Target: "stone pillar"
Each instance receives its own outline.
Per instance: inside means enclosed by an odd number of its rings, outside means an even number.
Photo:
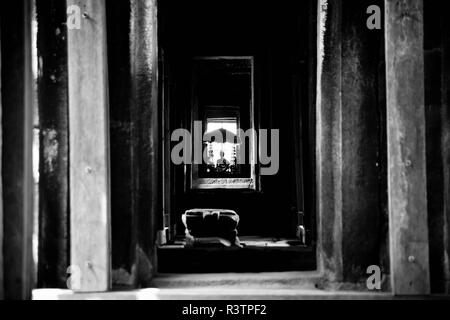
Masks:
[[[67,5],[75,5],[81,7],[83,16],[79,29],[68,30],[69,119],[70,135],[70,177],[71,249],[72,281],[72,289],[85,292],[110,290],[111,252],[110,186],[109,145],[109,104],[107,50],[106,21],[106,0],[69,0]],[[76,281],[79,275],[80,283]]]
[[[38,286],[45,288],[67,288],[66,284],[69,255],[69,193],[68,186],[69,164],[68,121],[67,36],[67,6],[65,0],[37,0],[36,6],[38,25],[37,47],[40,64],[38,83],[39,122],[40,136],[39,200],[39,247]]]
[[[382,221],[385,214],[383,209],[385,198],[381,195],[387,189],[386,180],[382,178],[384,165],[382,157],[386,147],[380,133],[385,121],[384,114],[380,110],[386,106],[378,100],[379,88],[378,69],[383,60],[383,30],[371,30],[367,28],[366,21],[369,16],[366,12],[368,7],[372,5],[377,5],[382,8],[384,3],[380,0],[360,0],[358,1],[342,1],[341,72],[341,163],[342,177],[341,185],[342,199],[342,253],[344,281],[365,283],[367,267],[371,265],[381,265],[380,256],[381,247],[386,244],[383,240]]]
[[[161,148],[162,142],[160,132],[160,113],[158,105],[158,50],[157,27],[157,9],[156,0],[131,0],[131,20],[130,41],[131,77],[132,81],[131,96],[131,115],[133,131],[133,151],[135,155],[133,173],[133,182],[134,224],[137,242],[136,250],[138,279],[138,284],[144,285],[148,283],[156,270],[156,233],[162,228],[161,181]]]
[[[423,31],[423,0],[418,0],[385,0],[385,30],[386,52],[388,158],[388,164],[390,243],[391,279],[393,294],[428,294],[430,290],[427,207],[425,139],[424,80]]]
[[[342,37],[341,30],[342,25],[341,16],[342,5],[341,0],[335,0],[325,1],[318,1],[319,22],[318,45],[317,107],[316,112],[317,123],[316,136],[317,207],[318,221],[318,267],[326,272],[331,281],[343,281],[342,260],[342,149],[341,94],[342,53],[341,48]]]
[[[332,282],[356,282],[367,277],[366,271],[368,266],[375,264],[379,265],[380,242],[380,220],[382,214],[380,181],[381,169],[380,157],[383,147],[379,132],[383,122],[378,99],[378,69],[382,53],[382,34],[379,30],[372,31],[367,28],[365,19],[367,7],[375,3],[373,1],[349,2],[333,0],[319,2],[319,26],[317,112],[317,130],[316,134],[317,154],[316,166],[317,174],[317,202],[319,242],[319,264]]]
[[[32,249],[33,213],[33,190],[34,186],[32,166],[33,116],[32,90],[33,84],[31,63],[32,59],[31,42],[31,1],[25,0],[11,2],[2,2],[0,6],[1,72],[2,146],[3,219],[3,272],[4,298],[9,299],[30,299],[33,284]]]

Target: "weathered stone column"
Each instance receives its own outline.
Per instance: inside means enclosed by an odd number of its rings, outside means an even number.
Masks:
[[[385,235],[381,227],[385,213],[384,209],[385,199],[382,194],[386,189],[386,179],[382,178],[384,166],[382,159],[386,147],[380,133],[384,126],[384,112],[380,111],[385,107],[383,101],[378,101],[379,89],[379,68],[382,64],[383,58],[383,30],[368,30],[366,23],[368,17],[367,8],[372,5],[377,5],[382,8],[383,4],[381,0],[370,0],[348,1],[343,0],[342,4],[341,83],[341,160],[342,179],[341,183],[342,197],[342,253],[344,281],[365,283],[367,268],[371,265],[377,265],[381,267],[380,254],[386,244],[383,240]]]
[[[72,289],[85,292],[110,290],[111,285],[110,272],[111,266],[110,203],[109,128],[109,104],[107,50],[106,19],[105,0],[69,0],[68,5],[80,6],[83,17],[79,29],[68,30],[69,119],[70,135],[70,185],[71,241]],[[76,281],[80,276],[80,284]]]
[[[380,221],[383,214],[381,210],[381,166],[380,155],[384,146],[379,133],[383,123],[378,96],[378,70],[382,55],[382,32],[378,30],[368,30],[365,19],[367,7],[377,2],[371,1],[348,2],[338,0],[320,1],[319,57],[317,103],[317,199],[319,222],[319,263],[332,282],[357,282],[367,277],[366,270],[368,266],[375,264],[379,265],[380,243]]]
[[[316,139],[317,203],[318,225],[318,265],[328,276],[331,281],[343,281],[342,262],[342,155],[341,88],[342,58],[341,45],[342,40],[341,27],[341,11],[342,7],[341,0],[322,1],[318,1],[319,5],[318,64],[317,89],[317,120]]]
[[[67,6],[65,0],[37,0],[36,6],[38,26],[37,45],[39,61],[38,96],[39,112],[40,146],[39,155],[40,159],[39,178],[39,231],[38,286],[45,288],[67,288],[66,283],[69,254],[69,198],[68,182],[69,175],[68,106],[67,51]]]
[[[162,193],[160,158],[162,142],[160,132],[160,112],[158,106],[158,50],[157,27],[157,9],[156,0],[131,0],[131,22],[130,39],[131,79],[132,83],[131,94],[131,113],[134,158],[133,181],[134,226],[136,231],[136,253],[138,274],[137,278],[138,284],[146,285],[156,270],[156,231],[162,226],[161,191]]]
[[[2,118],[2,158],[1,162],[2,170],[3,196],[3,227],[3,248],[3,275],[4,297],[8,299],[29,299],[31,295],[33,273],[32,262],[33,199],[32,143],[33,139],[33,112],[32,93],[33,83],[31,63],[32,59],[31,40],[31,1],[25,0],[0,3],[1,59],[1,96]]]
[[[390,252],[392,289],[394,294],[428,294],[430,290],[429,272],[426,175],[425,136],[423,28],[423,0],[386,0],[385,5],[386,74],[387,84],[387,121],[388,143],[388,167],[390,234]]]

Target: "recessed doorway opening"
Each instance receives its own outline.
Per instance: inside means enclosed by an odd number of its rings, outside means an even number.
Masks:
[[[314,150],[314,121],[315,69],[316,42],[315,1],[287,4],[283,6],[267,7],[255,1],[241,2],[215,2],[201,1],[194,3],[173,5],[169,2],[159,3],[158,20],[161,81],[160,88],[162,117],[165,130],[163,155],[165,154],[163,179],[164,189],[164,243],[158,247],[158,272],[237,272],[286,271],[316,270],[313,158]],[[190,232],[182,220],[183,213],[195,209],[210,210],[203,214],[206,225],[208,218],[220,215],[220,211],[233,211],[240,217],[236,230],[241,246],[226,246],[224,241],[206,246],[186,245],[186,234]],[[207,162],[177,165],[170,162],[170,151],[176,144],[167,133],[182,128],[193,133],[195,122],[201,122],[201,136],[218,133],[231,137],[219,142],[210,139],[203,142],[202,151],[206,156]],[[279,131],[279,169],[275,175],[261,175],[261,170],[266,164],[259,161],[262,150],[260,137],[250,133],[243,137],[237,131],[256,132],[262,129]],[[241,153],[245,155],[244,164],[236,160]],[[275,147],[269,143],[268,154],[275,152]]]

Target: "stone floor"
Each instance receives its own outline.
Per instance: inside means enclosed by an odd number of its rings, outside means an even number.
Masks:
[[[394,297],[389,293],[358,291],[336,291],[317,288],[321,278],[317,272],[280,272],[282,273],[214,274],[174,274],[158,275],[154,280],[151,288],[128,291],[116,291],[101,293],[74,293],[70,290],[48,289],[38,289],[33,292],[33,300],[158,300],[238,300],[242,299],[255,300],[280,300],[343,299],[390,299]]]
[[[255,289],[226,289],[219,287],[212,287],[210,288],[198,288],[166,289],[152,288],[139,290],[101,293],[75,294],[68,290],[48,289],[41,289],[33,291],[33,300],[329,300],[357,300],[392,299],[393,297],[389,294],[376,293],[346,292],[328,292],[319,290],[285,289],[271,289],[267,290]]]

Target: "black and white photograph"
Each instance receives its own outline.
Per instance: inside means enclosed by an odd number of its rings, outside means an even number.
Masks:
[[[6,0],[0,2],[0,300],[121,300],[174,301],[164,319],[283,319],[273,301],[290,300],[293,308],[303,300],[450,300],[450,21],[444,0]]]

